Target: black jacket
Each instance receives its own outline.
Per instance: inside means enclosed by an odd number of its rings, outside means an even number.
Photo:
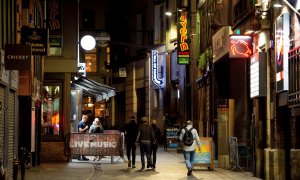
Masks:
[[[140,124],[137,140],[137,142],[148,144],[157,142],[156,141],[154,135],[154,133],[152,127],[148,124],[142,124],[141,126]]]
[[[154,124],[151,124],[151,128],[152,127],[155,139],[157,142],[158,144],[158,142],[161,138],[161,132],[159,128]]]
[[[140,126],[136,123],[134,122],[136,121],[131,121],[130,123],[126,124],[123,130],[122,130],[125,134],[125,139],[127,143],[135,143],[135,142],[137,138],[139,127]]]

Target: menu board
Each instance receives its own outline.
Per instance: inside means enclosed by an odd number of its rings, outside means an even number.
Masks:
[[[176,148],[178,147],[178,143],[180,142],[177,141],[178,139],[179,138],[177,133],[179,129],[177,128],[167,128],[165,131],[166,143],[166,147],[169,148]]]
[[[206,166],[210,169],[212,170],[214,166],[213,165],[213,159],[212,142],[212,138],[208,137],[200,137],[201,147],[201,153],[199,150],[198,145],[196,148],[194,160],[194,164],[197,165],[201,165]]]

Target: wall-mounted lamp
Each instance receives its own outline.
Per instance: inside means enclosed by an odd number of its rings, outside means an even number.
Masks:
[[[169,17],[173,15],[176,15],[178,13],[176,12],[167,11],[166,13],[165,11],[165,15],[169,16]],[[181,9],[177,9],[178,12],[181,12],[183,10]]]

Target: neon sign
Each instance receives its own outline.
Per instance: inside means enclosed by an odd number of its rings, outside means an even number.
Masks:
[[[162,86],[164,83],[163,79],[159,77],[158,76],[158,66],[159,68],[158,59],[158,50],[152,50],[151,53],[151,59],[152,57],[151,66],[151,75],[152,81],[155,85],[160,86]]]
[[[188,38],[189,40],[189,21],[188,21],[186,8],[182,8],[178,17],[178,51],[178,64],[189,64],[190,62],[190,56]]]
[[[250,36],[238,35],[232,35],[234,36],[230,36],[229,45],[230,43],[229,58],[249,58],[252,54],[252,39]]]

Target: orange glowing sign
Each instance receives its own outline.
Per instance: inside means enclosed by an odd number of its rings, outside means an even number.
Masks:
[[[189,42],[189,20],[187,16],[187,9],[185,8],[181,8],[181,11],[179,12],[178,19],[178,59],[178,64],[189,64],[190,62]]]
[[[230,45],[229,54],[229,58],[250,58],[253,52],[252,49],[252,39],[250,36],[238,35],[232,35],[234,36],[230,36],[230,40],[229,41]]]

